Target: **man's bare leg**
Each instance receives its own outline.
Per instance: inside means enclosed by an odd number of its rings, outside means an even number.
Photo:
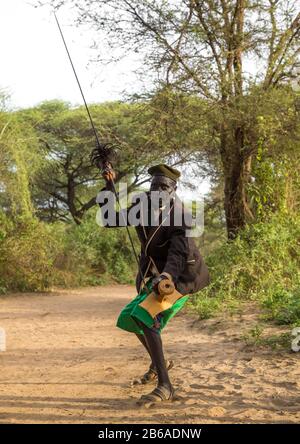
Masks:
[[[143,329],[149,350],[152,358],[152,362],[154,363],[157,373],[158,377],[158,385],[164,385],[170,388],[172,387],[169,377],[165,359],[163,351],[163,348],[161,336],[159,332],[155,330],[144,325]]]
[[[169,378],[168,371],[165,360],[163,351],[163,347],[161,338],[159,330],[154,327],[150,328],[145,325],[140,323],[141,328],[143,329],[146,342],[149,351],[157,373],[158,381],[157,387],[152,392],[147,395],[142,396],[139,402],[152,401],[154,402],[162,400],[168,400],[173,398],[174,393],[174,389]]]
[[[144,335],[135,333],[140,342],[142,343],[144,347],[147,351],[150,357],[151,361],[150,367],[151,369],[155,369],[155,366],[152,360],[151,354],[147,343]]]

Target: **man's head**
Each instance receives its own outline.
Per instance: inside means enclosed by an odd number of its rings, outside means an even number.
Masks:
[[[149,168],[148,172],[152,177],[150,188],[150,192],[154,191],[162,193],[162,198],[160,202],[160,206],[163,206],[169,199],[169,201],[175,197],[175,193],[177,188],[177,180],[180,176],[180,172],[177,170],[164,164],[160,164]]]

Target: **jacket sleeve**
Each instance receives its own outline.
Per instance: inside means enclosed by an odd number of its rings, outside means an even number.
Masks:
[[[185,267],[189,252],[189,247],[188,238],[186,237],[185,228],[177,226],[179,227],[173,227],[170,236],[170,243],[168,251],[167,260],[163,272],[168,273],[172,276],[173,281],[176,283],[179,277],[182,273]]]

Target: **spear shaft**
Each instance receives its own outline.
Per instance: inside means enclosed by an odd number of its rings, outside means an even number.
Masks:
[[[91,124],[96,140],[98,145],[100,145],[100,142],[92,117],[83,92],[78,76],[76,71],[69,51],[66,42],[60,25],[56,14],[53,10],[54,15],[60,34],[67,53],[72,69],[78,85],[84,104]]]
[[[59,22],[56,14],[54,9],[53,13],[60,33],[65,48],[72,68],[75,77],[84,103],[97,143],[97,147],[101,147],[101,144],[88,106],[76,71],[69,51],[66,42]],[[139,261],[137,253],[134,245],[133,240],[131,235],[123,213],[121,207],[118,195],[116,191],[115,184],[112,178],[111,180],[112,186],[116,199],[118,205],[123,218],[123,219],[134,255],[138,266],[139,273],[142,279],[142,281],[146,289],[145,278],[141,270]]]

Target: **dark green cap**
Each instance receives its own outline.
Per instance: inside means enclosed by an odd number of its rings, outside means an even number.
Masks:
[[[177,170],[165,164],[159,164],[153,166],[148,169],[148,173],[152,176],[157,175],[162,175],[167,177],[175,181],[175,183],[180,176],[182,174]]]

